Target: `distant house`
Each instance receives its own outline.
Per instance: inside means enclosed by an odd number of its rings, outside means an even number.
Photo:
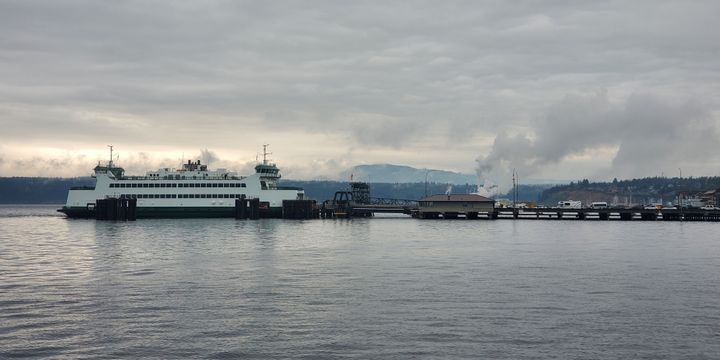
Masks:
[[[714,206],[718,206],[720,203],[720,189],[716,189],[712,190],[703,191],[683,192],[678,193],[682,202],[683,206],[691,207]]]
[[[419,200],[419,217],[424,218],[437,218],[441,216],[444,218],[457,218],[459,214],[469,218],[476,218],[480,212],[494,212],[495,200],[474,194],[437,194]]]
[[[701,196],[703,200],[705,205],[712,206],[716,206],[716,207],[720,205],[720,189],[715,189],[713,190],[705,191]]]

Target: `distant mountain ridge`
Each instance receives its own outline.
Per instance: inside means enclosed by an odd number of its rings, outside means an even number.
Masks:
[[[341,179],[348,180],[352,174],[353,181],[363,181],[377,183],[418,183],[427,181],[431,183],[470,184],[477,184],[478,180],[476,175],[472,174],[468,174],[436,169],[418,169],[410,166],[389,164],[370,164],[368,165],[357,165],[345,171],[340,174]]]

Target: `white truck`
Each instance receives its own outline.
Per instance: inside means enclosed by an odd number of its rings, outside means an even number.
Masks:
[[[582,201],[568,200],[566,201],[559,201],[558,204],[558,208],[571,209],[581,209],[582,207]]]

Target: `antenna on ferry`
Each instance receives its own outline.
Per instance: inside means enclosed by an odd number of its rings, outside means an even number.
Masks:
[[[113,145],[107,145],[110,149],[110,158],[109,165],[107,166],[112,167],[113,165]]]
[[[263,144],[263,164],[266,165],[268,164],[267,155],[271,155],[273,153],[268,153],[267,151],[267,147],[271,144]]]

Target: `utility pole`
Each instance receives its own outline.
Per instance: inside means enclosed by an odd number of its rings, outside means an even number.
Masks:
[[[680,220],[682,221],[684,217],[683,210],[682,198],[682,194],[681,191],[678,191],[678,203],[680,210]],[[682,170],[679,166],[678,170],[679,170],[680,181],[680,185],[681,187],[682,179]]]
[[[428,175],[432,170],[426,168],[425,171],[425,197],[429,196],[428,195]]]
[[[512,175],[513,193],[513,209],[517,208],[516,207],[516,199],[517,195],[516,182],[516,172],[514,168],[513,167]]]
[[[515,173],[515,177],[514,175],[515,181],[514,191],[515,197],[515,201],[517,202],[519,195],[519,191],[518,187],[519,181],[519,176],[516,170]]]

